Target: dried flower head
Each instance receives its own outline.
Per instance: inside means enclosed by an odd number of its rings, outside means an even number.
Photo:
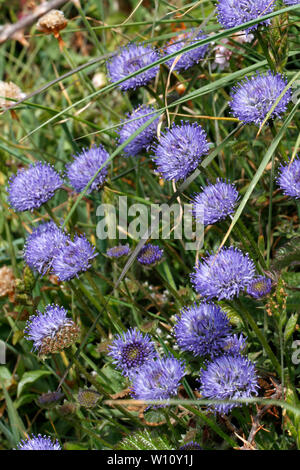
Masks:
[[[79,338],[80,330],[73,320],[67,316],[67,312],[64,308],[54,304],[50,304],[46,306],[44,314],[37,310],[37,314],[30,317],[26,324],[25,330],[25,335],[27,339],[33,341],[33,348],[41,356],[57,353],[70,346]]]
[[[57,36],[60,30],[64,29],[67,25],[68,22],[64,15],[65,14],[61,11],[52,9],[54,10],[51,10],[40,18],[39,19],[37,23],[37,29],[42,32],[46,34],[54,34],[54,36]]]
[[[11,82],[5,82],[0,80],[0,108],[6,109],[15,104],[15,101],[18,101],[24,98],[25,98],[26,94],[22,92],[22,91],[17,85],[10,81]]]
[[[15,288],[15,279],[13,271],[11,267],[7,266],[2,266],[0,269],[0,297],[1,297],[8,295],[12,300]]]
[[[100,394],[96,391],[89,389],[80,389],[77,396],[78,403],[82,406],[86,408],[94,408],[99,400],[100,398]]]

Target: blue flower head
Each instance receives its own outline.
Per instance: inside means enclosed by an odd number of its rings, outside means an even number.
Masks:
[[[233,247],[223,248],[216,254],[212,254],[202,260],[191,275],[191,281],[195,289],[199,294],[208,299],[216,298],[218,300],[227,299],[231,299],[237,296],[244,291],[255,275],[255,266],[253,262],[247,254],[243,254],[242,251]]]
[[[277,179],[277,183],[285,195],[296,199],[300,199],[300,158],[296,157],[291,164],[290,162],[283,165],[280,165]]]
[[[41,356],[45,356],[59,352],[74,343],[78,338],[80,330],[73,320],[67,316],[67,312],[64,308],[54,304],[50,304],[46,306],[44,313],[37,311],[37,314],[30,316],[25,327],[25,337],[29,340],[33,341],[33,348]]]
[[[165,54],[168,55],[178,51],[178,55],[180,55],[180,50],[184,47],[191,45],[198,41],[206,38],[207,36],[202,34],[202,32],[192,31],[175,37],[166,45]],[[208,48],[208,44],[198,47],[182,54],[180,58],[176,63],[173,69],[179,71],[181,70],[185,70],[190,68],[204,58]],[[176,57],[171,58],[166,63],[170,69]]]
[[[110,258],[119,258],[124,256],[128,256],[130,252],[130,249],[128,244],[124,245],[120,245],[112,247],[107,250],[106,255]]]
[[[130,329],[125,333],[116,336],[109,348],[109,355],[115,360],[113,361],[117,368],[121,370],[123,375],[126,376],[133,377],[141,368],[144,364],[153,359],[157,356],[154,343],[153,342],[148,334],[143,334],[136,329]]]
[[[166,357],[164,358],[148,361],[133,378],[132,393],[135,399],[142,400],[166,400],[176,395],[181,381],[185,374],[184,369],[184,364],[179,360],[172,357]]]
[[[184,451],[202,450],[202,448],[198,443],[194,441],[191,441],[183,445],[178,449]]]
[[[21,440],[18,445],[16,450],[27,450],[48,451],[52,450],[54,451],[61,450],[61,447],[57,440],[53,440],[49,437],[47,436],[43,436],[40,434],[36,435],[38,436],[33,435],[29,436],[28,439]]]
[[[143,106],[135,109],[132,113],[127,115],[127,117],[119,131],[119,144],[123,143],[131,136],[154,115],[155,111],[154,107],[148,106]],[[149,147],[156,135],[157,126],[159,121],[159,117],[149,125],[137,136],[128,144],[125,146],[124,150],[125,156],[135,156],[139,154],[144,150],[148,150]]]
[[[94,146],[89,149],[85,149],[75,157],[73,162],[67,166],[67,170],[66,174],[69,181],[73,188],[79,193],[83,190],[96,173],[105,163],[109,157],[109,155],[102,145]],[[88,189],[86,194],[90,194],[93,190],[97,190],[102,187],[106,179],[108,171],[107,164],[100,171]]]
[[[268,14],[273,11],[275,4],[275,0],[219,0],[217,5],[218,15],[218,21],[225,29],[229,29]],[[246,29],[246,32],[257,29],[258,23]],[[269,24],[271,20],[267,20],[260,23],[261,24]]]
[[[53,260],[56,255],[67,243],[69,239],[65,232],[58,228],[53,221],[41,224],[33,230],[32,234],[27,237],[24,248],[24,258],[29,267],[36,271],[41,275],[45,275],[52,267]]]
[[[235,355],[239,355],[245,351],[246,347],[246,338],[241,333],[238,337],[237,333],[226,337],[223,347],[223,352],[224,354]]]
[[[142,68],[147,66],[158,60],[160,56],[158,52],[154,50],[151,46],[131,43],[121,49],[118,54],[114,55],[112,59],[107,64],[108,71],[111,82],[115,82],[126,77],[130,74],[138,71]],[[128,79],[120,84],[119,86],[122,91],[125,91],[143,86],[147,84],[155,77],[159,70],[159,66],[154,66],[146,71]]]
[[[148,243],[142,247],[137,257],[137,260],[140,264],[145,265],[153,265],[159,262],[161,259],[163,255],[163,250],[161,249],[156,245],[155,245]]]
[[[232,98],[229,104],[232,110],[232,114],[241,121],[245,123],[252,123],[259,125],[263,122],[268,113],[286,86],[287,82],[286,78],[279,73],[275,73],[269,70],[265,75],[258,73],[250,77],[247,77],[233,88]],[[286,111],[288,104],[291,99],[291,90],[288,89],[278,103],[270,116],[271,119],[278,117]]]
[[[75,236],[73,241],[69,240],[67,244],[61,248],[54,258],[52,264],[52,273],[56,275],[60,281],[67,281],[75,277],[78,277],[80,273],[88,270],[91,266],[92,261],[97,255],[94,248],[85,236]]]
[[[248,294],[257,299],[258,299],[265,296],[266,295],[271,291],[272,287],[272,282],[270,278],[263,276],[258,276],[251,281],[248,286],[247,289]]]
[[[208,153],[209,145],[206,138],[206,134],[202,127],[195,123],[183,122],[179,125],[175,125],[162,133],[159,143],[153,147],[154,155],[153,159],[160,173],[165,180],[173,180],[177,181],[186,178],[191,172],[195,170],[201,161],[203,156]]]
[[[246,357],[239,355],[232,356],[230,355],[223,355],[212,361],[207,364],[206,370],[201,370],[200,378],[201,386],[199,390],[203,399],[222,400],[246,399],[258,394],[258,379],[256,373],[254,364]],[[210,408],[214,411],[223,414],[228,414],[234,408],[243,405],[238,403],[224,403],[220,404],[211,404]]]
[[[201,303],[198,307],[196,303],[190,307],[184,308],[181,312],[181,316],[176,318],[176,322],[174,328],[175,337],[179,346],[182,350],[191,352],[195,356],[203,356],[207,355],[214,357],[221,354],[226,343],[226,339],[230,332],[231,328],[227,317],[220,307],[212,303]]]
[[[8,200],[11,206],[15,211],[20,212],[28,210],[33,211],[33,209],[37,209],[54,196],[55,191],[61,187],[63,183],[63,180],[58,172],[51,165],[40,162],[33,165],[30,165],[28,169],[22,169],[10,178],[7,190],[8,192]]]
[[[204,225],[210,225],[224,219],[229,215],[233,214],[236,205],[239,198],[239,194],[235,186],[225,180],[218,179],[215,184],[210,184],[204,188],[202,193],[198,193],[194,195],[192,212],[197,221],[198,221]]]

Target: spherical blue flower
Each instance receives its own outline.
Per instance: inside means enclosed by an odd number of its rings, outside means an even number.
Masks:
[[[36,315],[31,315],[28,320],[25,327],[25,337],[29,340],[33,341],[33,350],[38,351],[39,355],[44,356],[55,353],[67,348],[77,340],[79,335],[79,328],[72,319],[67,316],[67,312],[64,308],[54,304],[50,304],[46,306],[44,314],[38,310]]]
[[[190,451],[197,450],[202,450],[202,448],[198,443],[194,441],[190,441],[179,448],[179,450],[186,451],[192,450]]]
[[[123,143],[131,136],[143,125],[152,117],[155,112],[154,108],[150,106],[145,106],[136,108],[132,113],[127,115],[127,117],[119,131],[119,144]],[[156,135],[156,131],[159,120],[159,118],[157,118],[136,137],[128,144],[127,144],[123,150],[126,156],[134,156],[138,154],[143,150],[148,150],[149,147]]]
[[[206,38],[208,36],[203,35],[201,31],[197,32],[193,31],[175,37],[166,45],[165,54],[168,55],[178,51],[179,55],[182,48],[193,44],[198,41]],[[185,70],[191,67],[197,63],[204,58],[208,48],[208,44],[198,47],[182,54],[180,58],[176,63],[173,69],[179,71],[184,69]],[[171,68],[172,64],[173,64],[177,57],[174,57],[165,62]]]
[[[153,159],[156,164],[159,171],[164,179],[177,181],[181,179],[185,179],[191,172],[195,170],[201,161],[203,156],[208,153],[209,145],[206,138],[206,134],[202,127],[195,123],[183,122],[179,125],[175,125],[171,128],[167,129],[161,136],[159,143],[153,147],[155,155]]]
[[[28,169],[22,169],[10,178],[7,190],[8,192],[8,200],[11,206],[14,210],[19,212],[29,210],[37,209],[50,199],[52,198],[56,190],[62,186],[63,180],[58,172],[49,164],[39,162],[33,165],[30,165]]]
[[[33,435],[28,437],[28,439],[21,440],[18,445],[16,450],[28,450],[47,451],[54,450],[52,451],[61,450],[61,446],[57,440],[53,441],[50,437],[46,436],[42,436],[41,434],[36,435],[38,436]]]
[[[218,221],[224,219],[229,215],[233,213],[236,205],[239,198],[239,194],[234,184],[231,184],[225,180],[218,179],[215,184],[210,184],[204,188],[202,193],[195,194],[193,201],[193,210],[192,208],[193,215],[196,219],[198,221],[204,225],[208,225],[213,224]]]
[[[276,1],[262,0],[220,0],[217,6],[218,14],[218,20],[225,29],[229,29],[268,14],[272,12]],[[257,29],[257,23],[256,25],[249,27],[246,32]],[[267,20],[260,23],[261,24],[269,24],[271,20]]]
[[[115,82],[126,77],[130,74],[137,71],[144,67],[151,64],[159,59],[159,53],[150,47],[152,46],[131,43],[121,49],[107,64],[110,81]],[[155,77],[159,69],[159,66],[154,66],[146,71],[128,79],[119,85],[120,89],[124,91],[137,88],[147,84]]]
[[[176,323],[174,327],[174,331],[177,342],[179,346],[182,350],[191,352],[196,356],[201,356],[208,355],[214,357],[222,353],[225,345],[225,341],[231,330],[230,324],[226,314],[222,311],[220,307],[212,303],[203,303],[199,305],[195,304],[190,307],[184,308],[181,312],[181,316],[176,318]]]
[[[68,242],[69,238],[62,230],[57,227],[53,221],[38,225],[28,237],[27,237],[24,248],[24,258],[29,267],[35,270],[41,275],[45,275],[47,271],[51,270],[54,257],[60,250]]]
[[[288,163],[284,165],[280,165],[279,169],[279,173],[277,179],[277,183],[285,195],[298,199],[300,198],[300,158],[296,157],[292,163]]]
[[[158,247],[159,246],[155,245],[148,243],[142,247],[137,257],[137,261],[142,264],[145,265],[152,265],[160,261],[163,255],[163,250]]]
[[[78,276],[80,272],[86,271],[90,268],[92,259],[96,257],[95,249],[86,238],[85,236],[75,236],[74,240],[69,240],[67,244],[61,248],[54,258],[52,264],[52,273],[56,275],[60,281],[66,281]]]
[[[109,354],[114,360],[114,364],[116,364],[117,368],[121,370],[123,375],[126,376],[133,377],[140,369],[143,365],[157,356],[154,343],[153,342],[148,334],[143,334],[136,329],[130,329],[125,333],[116,336],[109,349]]]
[[[265,75],[257,73],[249,78],[247,77],[233,88],[232,99],[229,103],[231,107],[233,115],[241,121],[248,123],[253,123],[257,125],[261,124],[272,107],[288,83],[285,77],[278,73],[276,74],[269,70]],[[270,118],[274,119],[284,113],[291,98],[291,90],[289,89],[283,96],[271,114]]]
[[[234,356],[228,355],[224,355],[207,364],[206,370],[202,369],[200,377],[201,386],[199,390],[203,399],[220,400],[225,400],[244,399],[249,398],[253,395],[257,395],[258,383],[258,379],[256,373],[254,364],[246,357],[239,355]],[[220,404],[212,404],[210,408],[222,414],[227,414],[234,408],[243,405],[238,403],[224,403]]]
[[[167,400],[176,394],[181,380],[185,374],[184,369],[184,365],[181,361],[176,359],[173,357],[166,357],[161,359],[152,360],[146,363],[135,376],[133,380],[132,391],[134,398],[140,400]]]
[[[270,278],[263,276],[258,276],[251,281],[248,286],[247,289],[248,294],[257,299],[258,299],[266,295],[271,291],[272,287],[272,282]]]
[[[123,256],[128,256],[130,252],[130,249],[128,244],[124,245],[119,245],[111,248],[107,250],[106,255],[111,258],[119,258]]]
[[[233,247],[223,248],[216,254],[211,254],[200,263],[190,277],[195,290],[201,295],[209,299],[217,298],[218,300],[225,299],[231,299],[241,293],[248,285],[255,275],[255,266],[253,262],[247,254],[243,254],[240,250]]]
[[[72,186],[78,193],[82,191],[96,173],[107,160],[109,155],[102,145],[94,146],[89,149],[85,149],[75,157],[74,161],[69,166],[68,164],[66,174]],[[104,166],[100,171],[88,189],[86,194],[90,194],[93,190],[97,190],[104,184],[108,171],[107,166]]]
[[[241,333],[240,336],[233,334],[235,335],[230,335],[226,337],[223,347],[223,350],[224,354],[235,355],[240,355],[245,350],[246,346],[246,338]]]

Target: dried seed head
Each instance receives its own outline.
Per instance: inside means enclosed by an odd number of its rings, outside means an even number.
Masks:
[[[100,397],[99,393],[93,390],[89,389],[80,389],[78,393],[78,394],[77,398],[80,405],[87,408],[91,408],[95,407]]]
[[[14,293],[15,285],[15,279],[12,268],[11,268],[7,266],[3,266],[0,270],[0,297],[8,295],[12,295]]]
[[[49,354],[54,354],[59,352],[71,346],[78,338],[80,333],[80,329],[74,322],[70,321],[70,322],[64,325],[58,329],[54,336],[47,336],[43,338],[39,353],[40,356],[46,356]]]
[[[65,17],[63,12],[59,10],[50,10],[50,11],[39,19],[37,23],[37,29],[42,32],[46,34],[50,34],[53,33],[55,37],[56,36],[57,36],[60,30],[64,29],[67,25],[68,21]]]
[[[12,82],[8,82],[0,81],[0,108],[8,108],[14,104],[14,103],[15,102],[10,100],[15,100],[17,101],[25,97],[26,95],[17,85]]]

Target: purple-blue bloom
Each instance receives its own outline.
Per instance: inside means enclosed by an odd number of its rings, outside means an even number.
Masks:
[[[107,64],[108,71],[111,82],[115,82],[126,77],[132,73],[138,71],[142,68],[147,66],[158,60],[160,56],[158,52],[154,50],[151,46],[131,43],[121,49],[118,54],[114,55],[112,59]],[[135,76],[128,79],[120,84],[118,85],[122,91],[126,91],[130,89],[135,89],[149,83],[156,75],[159,69],[159,66],[155,66]]]
[[[235,355],[240,355],[245,350],[246,346],[246,338],[241,333],[239,337],[237,334],[232,334],[234,335],[229,335],[225,340],[223,347],[223,350],[224,354]]]
[[[21,169],[9,179],[9,184],[7,189],[8,193],[8,201],[13,209],[18,212],[29,210],[37,209],[54,196],[55,191],[61,187],[63,183],[63,180],[58,172],[49,164],[38,162],[36,164],[30,165],[28,169]]]
[[[91,266],[92,259],[96,257],[95,249],[87,239],[85,236],[75,236],[73,241],[69,240],[67,244],[61,248],[54,258],[52,264],[52,273],[56,275],[60,281],[66,281],[78,276],[80,272],[88,270]]]
[[[194,195],[192,212],[197,221],[198,221],[204,225],[208,225],[216,223],[216,222],[224,219],[229,215],[233,213],[236,205],[239,198],[239,194],[235,186],[225,180],[217,179],[216,184],[210,184],[204,188],[202,193],[198,193]]]
[[[95,145],[88,149],[83,149],[82,152],[75,156],[74,161],[69,165],[67,167],[66,175],[72,186],[78,193],[82,191],[96,173],[109,158],[109,154],[102,145]],[[86,194],[90,194],[94,190],[100,189],[103,185],[106,179],[108,171],[107,164],[100,171],[88,189]]]
[[[191,441],[183,445],[178,449],[180,450],[187,451],[192,450],[190,451],[197,450],[202,450],[202,448],[198,443],[194,441]]]
[[[37,436],[33,435],[29,436],[28,439],[21,440],[18,445],[16,450],[43,451],[49,451],[53,450],[54,451],[61,450],[61,446],[57,440],[53,440],[49,437],[44,435],[38,434]]]
[[[201,369],[200,378],[201,386],[199,390],[203,399],[220,400],[224,400],[245,399],[249,398],[253,395],[257,395],[258,383],[258,379],[256,373],[254,364],[246,357],[239,355],[234,356],[228,355],[224,355],[207,364],[206,370]],[[234,408],[243,405],[238,403],[224,403],[220,404],[211,404],[210,408],[215,411],[223,414],[227,414]]]
[[[287,5],[295,5],[300,3],[300,0],[284,0],[284,3]]]
[[[163,255],[163,250],[158,247],[159,246],[155,245],[148,243],[142,247],[137,257],[137,261],[142,264],[145,265],[152,265],[160,261]]]
[[[273,11],[275,4],[275,0],[219,0],[217,5],[218,15],[218,21],[225,29],[229,29],[268,14]],[[246,32],[257,29],[258,23],[246,29]],[[261,24],[269,24],[271,20],[267,20],[260,23]]]
[[[198,41],[207,37],[200,31],[198,32],[193,31],[174,37],[167,45],[165,49],[165,54],[168,55],[178,51],[178,55],[180,55],[180,50],[184,47],[191,45]],[[181,70],[185,70],[191,67],[203,59],[206,53],[208,48],[208,44],[198,47],[182,54],[182,55],[174,67],[174,70],[180,71]],[[169,59],[166,63],[170,68],[178,56]]]
[[[277,179],[277,183],[285,195],[293,198],[300,199],[300,158],[296,157],[291,163],[289,162],[284,165],[280,165]]]
[[[182,122],[180,125],[176,125],[164,131],[161,135],[160,140],[157,144],[153,146],[154,155],[153,159],[157,166],[158,171],[161,173],[163,178],[167,180],[173,180],[177,181],[181,179],[185,179],[191,172],[195,170],[201,161],[203,156],[209,152],[209,145],[207,141],[206,134],[202,127],[196,123]]]
[[[143,106],[135,109],[131,114],[127,114],[127,118],[122,125],[119,131],[119,144],[123,143],[131,136],[155,114],[155,109],[150,106]],[[127,144],[123,150],[126,156],[133,156],[137,155],[143,151],[141,150],[148,150],[149,147],[156,135],[157,126],[160,118],[158,118],[149,125],[137,136],[128,144]]]
[[[182,350],[191,352],[195,356],[202,356],[209,355],[215,357],[224,351],[225,341],[231,330],[230,324],[226,314],[222,311],[220,307],[212,303],[206,303],[204,302],[199,305],[195,304],[181,310],[181,316],[176,318],[176,322],[174,328],[175,337],[179,346]]]
[[[135,399],[142,400],[166,400],[177,394],[178,388],[182,379],[185,374],[184,369],[185,368],[184,363],[172,357],[167,357],[161,358],[147,362],[133,378],[132,394]]]
[[[33,230],[32,234],[27,237],[24,248],[24,258],[29,267],[37,271],[39,274],[44,275],[52,268],[53,259],[62,247],[66,245],[69,239],[65,232],[58,228],[53,221],[41,224]]]
[[[232,110],[232,114],[241,121],[245,123],[252,123],[259,125],[263,122],[266,116],[280,95],[283,91],[287,84],[287,79],[279,73],[275,73],[269,70],[266,74],[257,73],[249,78],[247,77],[233,88],[232,99],[229,103]],[[270,116],[271,120],[285,112],[292,95],[291,89],[288,89],[274,109]]]
[[[79,328],[72,319],[67,316],[67,312],[64,308],[54,304],[50,304],[46,306],[44,313],[37,311],[35,315],[31,315],[26,323],[25,329],[24,330],[26,339],[33,341],[33,350],[38,352],[39,356],[44,356],[55,353],[67,348],[77,340],[80,331]]]
[[[253,261],[249,258],[248,254],[243,254],[242,250],[232,247],[227,248],[222,248],[217,254],[213,253],[202,260],[191,275],[191,281],[197,293],[208,299],[218,298],[218,300],[227,299],[231,299],[243,292],[255,275],[255,266]]]
[[[258,299],[266,295],[271,291],[272,287],[272,282],[270,278],[263,276],[258,276],[251,281],[248,286],[247,289],[248,294],[257,299]]]
[[[141,368],[146,363],[158,356],[155,349],[155,345],[148,334],[143,334],[135,328],[136,329],[131,329],[124,333],[116,336],[109,348],[109,355],[114,359],[113,361],[117,368],[121,370],[123,375],[132,378]]]
[[[129,245],[127,244],[125,245],[120,245],[112,247],[107,250],[106,255],[111,258],[120,258],[120,257],[129,255],[130,251]]]

